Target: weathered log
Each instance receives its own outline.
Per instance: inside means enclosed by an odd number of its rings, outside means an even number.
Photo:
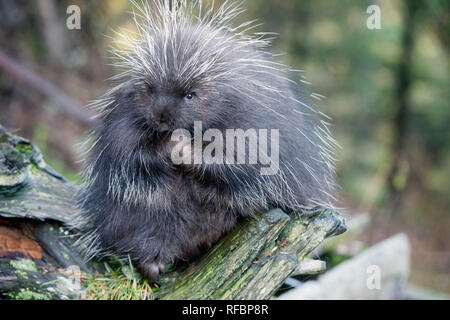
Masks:
[[[71,220],[75,212],[73,196],[76,191],[75,187],[67,183],[65,179],[45,163],[39,150],[27,140],[17,136],[6,133],[4,129],[0,127],[0,216],[7,218],[24,218],[37,219],[42,221],[47,220],[53,220],[67,223]]]
[[[78,270],[62,269],[55,269],[49,270],[42,263],[38,264],[29,259],[8,259],[2,258],[0,261],[0,297],[13,299],[24,300],[75,299],[79,297],[80,289],[79,282],[80,274]]]
[[[337,235],[345,231],[345,221],[339,213],[326,209],[318,208],[314,210],[289,215],[278,209],[267,212],[254,219],[242,221],[235,230],[225,237],[206,254],[182,272],[174,272],[166,275],[161,281],[162,287],[158,294],[159,299],[270,299],[284,282],[296,269],[299,263],[327,237]],[[60,227],[72,219],[75,212],[73,197],[76,189],[45,164],[38,149],[25,139],[9,134],[0,128],[0,216],[10,222],[19,223],[21,230],[44,249],[39,264],[53,264],[57,271],[44,274],[40,277],[37,270],[23,270],[3,259],[0,266],[0,294],[12,289],[15,293],[30,289],[49,298],[73,298],[77,294],[68,290],[66,286],[53,286],[49,292],[40,287],[44,280],[67,278],[61,270],[70,266],[77,265],[82,271],[92,274],[97,272],[92,263],[84,263],[72,245],[74,240]],[[18,275],[26,275],[26,281],[20,278],[13,280]],[[0,240],[0,255],[2,250]]]
[[[322,273],[326,271],[326,263],[325,261],[309,259],[306,258],[299,262],[299,263],[296,269],[291,276],[308,275],[314,275]]]
[[[162,299],[270,299],[289,276],[295,271],[299,260],[301,260],[327,237],[342,233],[345,229],[345,223],[341,215],[331,211],[319,210],[315,213],[293,218],[278,209],[268,212],[257,219],[244,221],[231,234],[226,237],[198,262],[193,265],[171,285],[167,285],[160,295]]]

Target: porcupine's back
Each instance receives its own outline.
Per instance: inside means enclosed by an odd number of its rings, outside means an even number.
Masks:
[[[261,34],[247,36],[246,31],[251,24],[233,27],[231,21],[242,11],[236,2],[228,2],[217,10],[204,6],[201,1],[172,0],[168,1],[155,1],[153,6],[148,5],[136,6],[135,18],[139,32],[134,39],[126,38],[130,50],[114,49],[113,53],[118,59],[116,65],[124,71],[114,78],[120,83],[95,104],[102,124],[95,132],[96,141],[88,157],[85,173],[85,181],[87,186],[79,198],[84,215],[80,224],[89,225],[87,221],[102,204],[111,200],[123,205],[144,204],[149,200],[145,188],[152,189],[151,177],[145,177],[136,165],[145,132],[136,132],[130,129],[140,123],[134,109],[124,107],[135,102],[128,99],[127,93],[147,85],[164,88],[173,86],[180,90],[187,90],[193,86],[200,87],[205,95],[201,97],[202,108],[198,110],[178,110],[174,120],[178,128],[186,128],[196,121],[203,121],[204,130],[209,128],[228,129],[278,129],[280,138],[280,169],[276,175],[260,175],[259,166],[221,169],[217,178],[227,183],[230,190],[230,206],[237,208],[266,208],[276,206],[286,209],[310,208],[319,205],[333,207],[334,179],[333,154],[335,143],[323,117],[310,103],[308,94],[292,79],[296,72],[281,64],[267,49],[271,42]],[[130,161],[133,156],[137,158],[136,162]]]

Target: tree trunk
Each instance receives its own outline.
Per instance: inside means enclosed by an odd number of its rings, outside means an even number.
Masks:
[[[413,77],[412,73],[413,65],[414,37],[418,20],[418,13],[422,6],[419,1],[407,1],[404,3],[405,9],[404,28],[402,39],[402,51],[397,72],[397,84],[395,101],[398,106],[394,121],[394,141],[392,154],[393,154],[392,166],[388,176],[387,182],[388,186],[387,213],[390,217],[396,211],[401,204],[403,193],[409,183],[411,162],[408,154],[409,150],[408,145],[408,126],[410,115],[410,93]]]

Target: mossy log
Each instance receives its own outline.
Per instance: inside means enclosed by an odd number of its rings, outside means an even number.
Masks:
[[[46,165],[39,150],[27,140],[8,133],[0,127],[0,226],[8,229],[9,238],[0,232],[0,295],[36,298],[76,298],[77,294],[63,285],[51,285],[63,279],[71,279],[65,271],[68,266],[78,266],[84,273],[95,274],[100,270],[92,263],[85,263],[73,246],[73,238],[62,227],[73,218],[75,211],[73,197],[77,189],[65,181],[63,177]],[[345,221],[339,212],[318,208],[315,210],[288,215],[277,208],[255,218],[243,221],[206,254],[182,272],[172,272],[162,278],[160,291],[157,296],[161,299],[270,299],[306,256],[328,237],[340,234],[346,230]],[[31,269],[23,268],[23,263],[35,266]],[[18,256],[29,260],[17,260]]]
[[[326,210],[318,210],[302,216],[292,217],[277,209],[262,215],[256,219],[244,221],[229,235],[223,239],[208,253],[181,275],[176,278],[172,284],[167,284],[160,295],[162,299],[244,299],[259,300],[271,298],[284,282],[295,270],[299,262],[303,260],[306,256],[329,236],[337,235],[345,231],[345,222],[340,214]]]

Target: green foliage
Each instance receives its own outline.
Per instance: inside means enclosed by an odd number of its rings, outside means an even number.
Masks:
[[[22,287],[19,292],[15,293],[10,293],[9,296],[12,300],[49,300],[51,299],[48,295],[32,291],[28,289],[23,289]]]
[[[90,275],[83,283],[83,286],[87,288],[84,298],[90,300],[153,300],[153,294],[158,291],[158,287],[152,287],[147,280],[142,278],[135,271],[131,261],[126,265],[119,261],[114,261],[110,263],[104,263],[107,273],[94,277]]]

